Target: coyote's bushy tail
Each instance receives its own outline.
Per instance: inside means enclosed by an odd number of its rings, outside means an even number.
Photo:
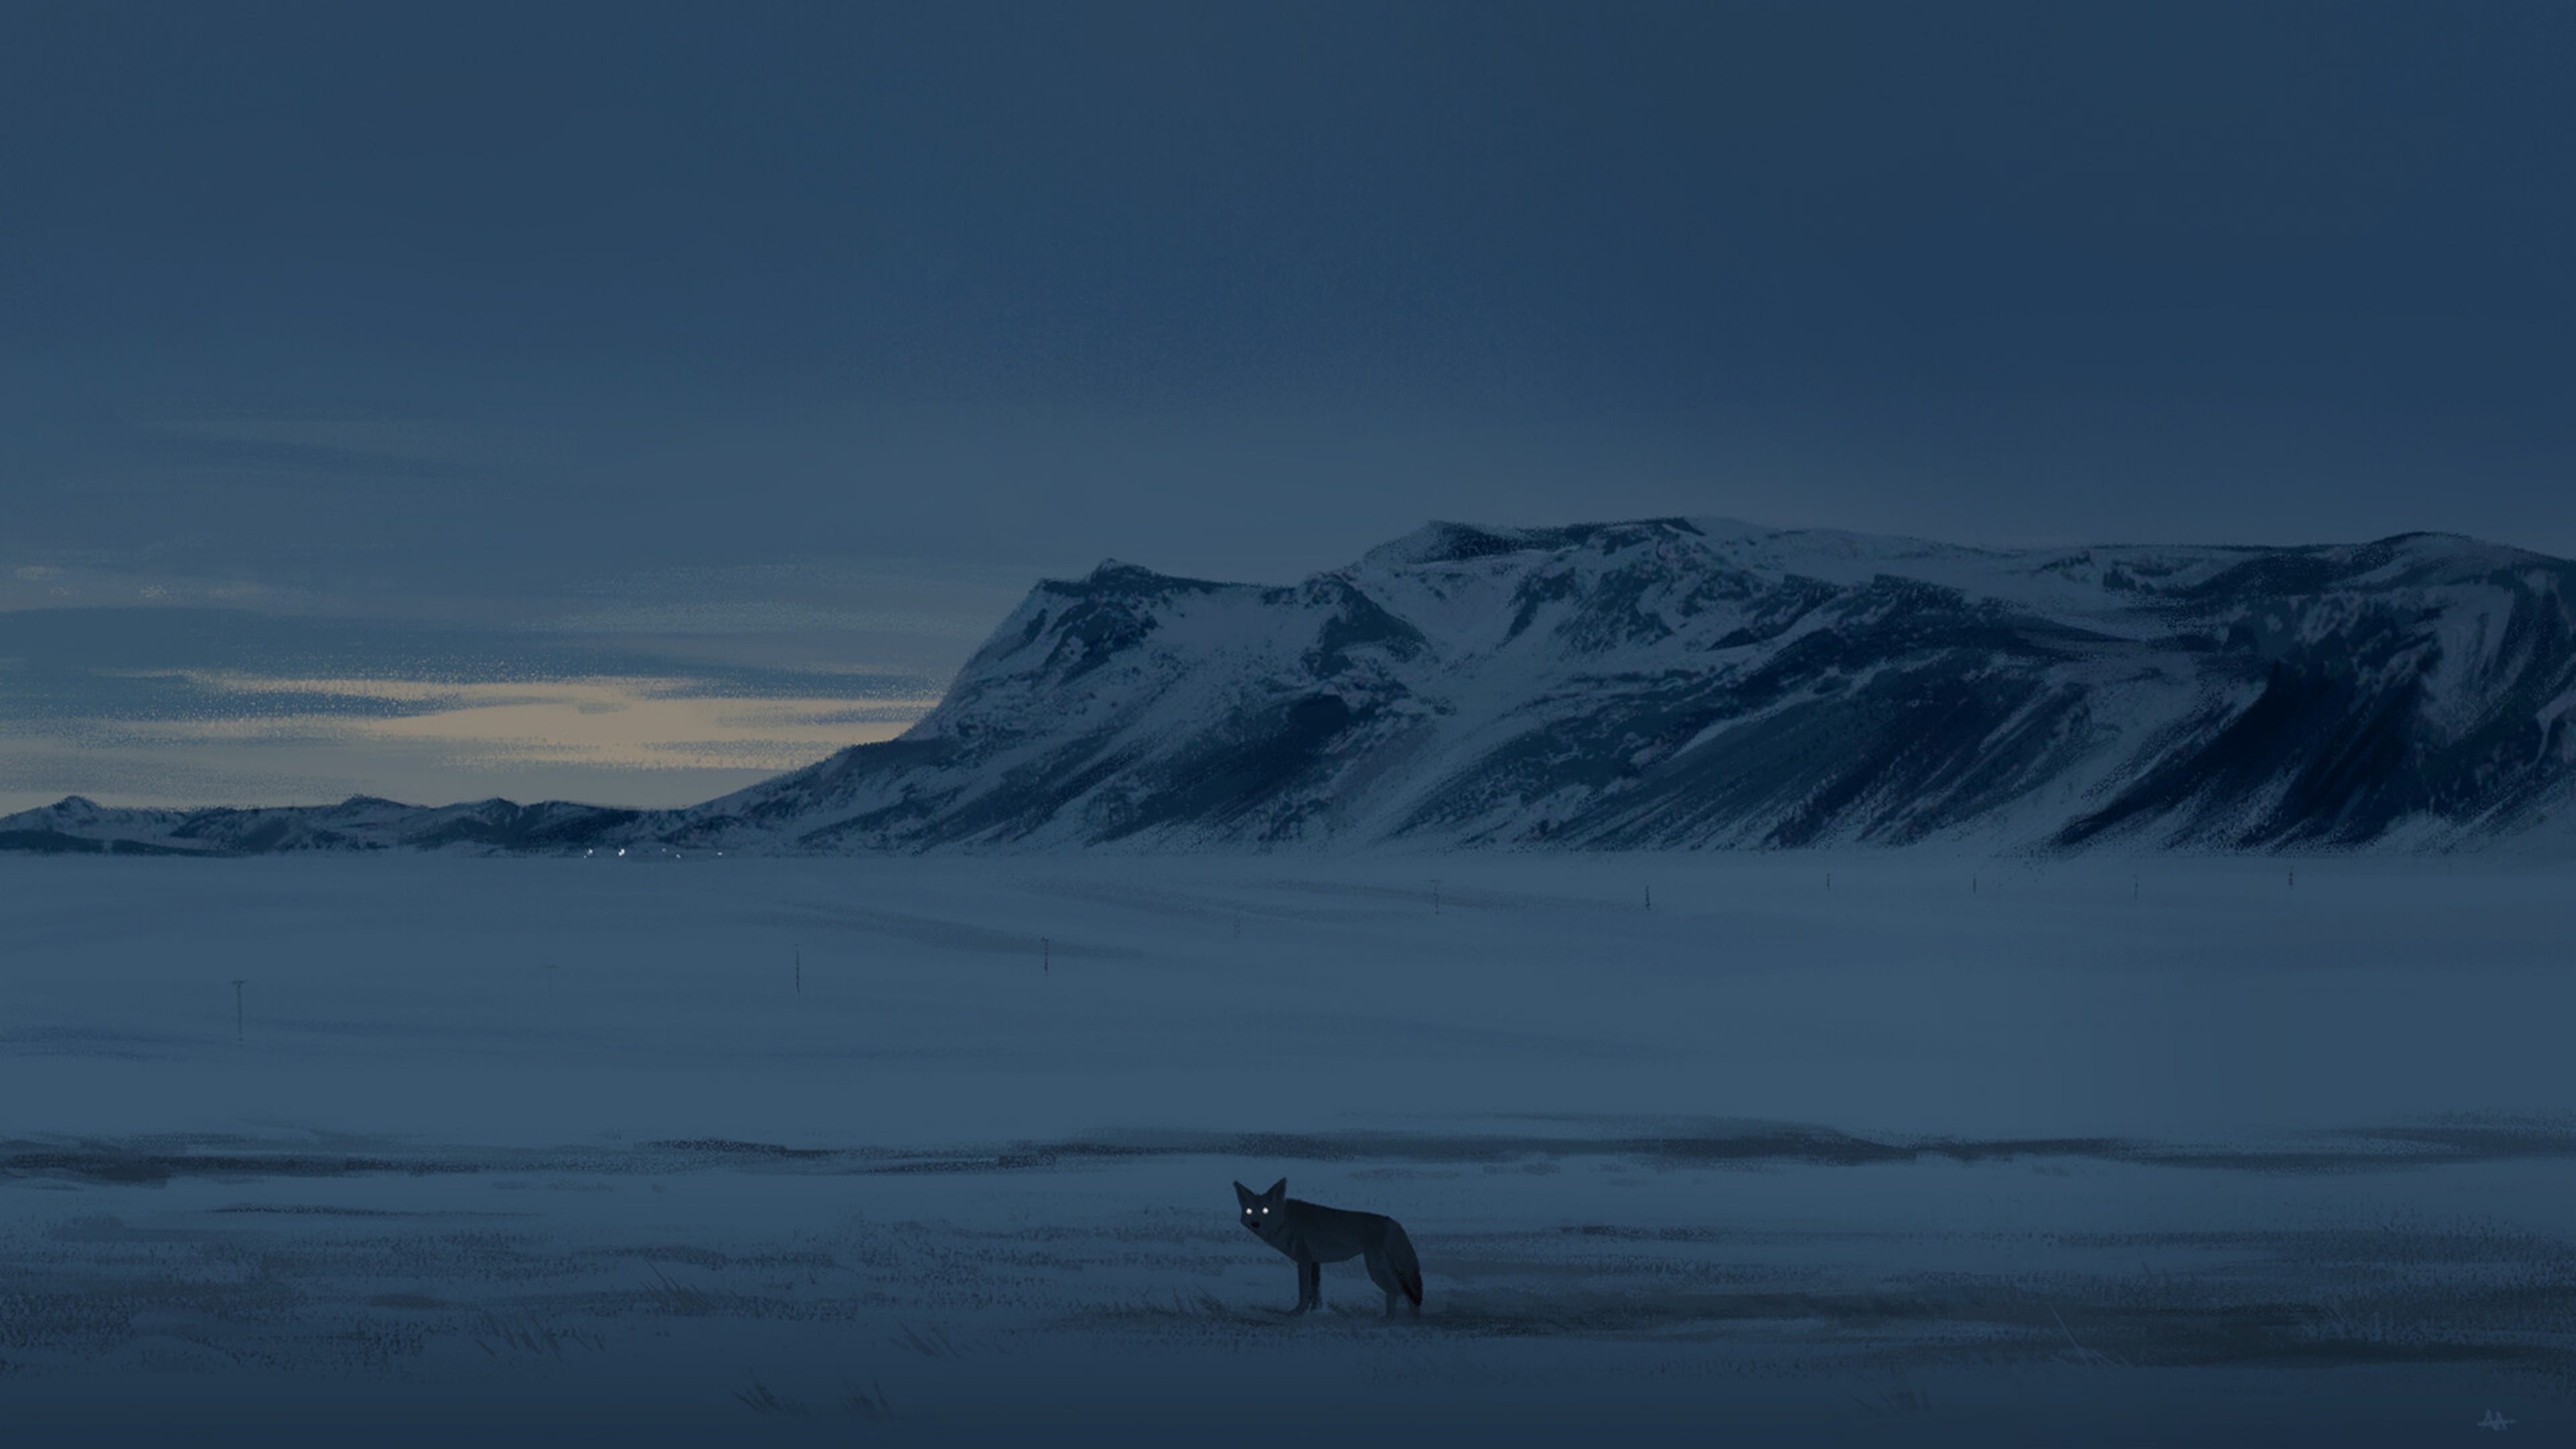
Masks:
[[[1389,1221],[1385,1248],[1386,1260],[1402,1291],[1415,1307],[1422,1305],[1424,1293],[1420,1267],[1414,1248],[1400,1223]]]

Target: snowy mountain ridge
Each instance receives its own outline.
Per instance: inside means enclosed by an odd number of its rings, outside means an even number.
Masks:
[[[1294,586],[1225,585],[1108,562],[1083,579],[1040,583],[965,666],[940,706],[897,741],[861,746],[698,807],[658,813],[495,801],[426,811],[379,801],[266,811],[106,811],[77,799],[0,820],[0,847],[220,852],[387,847],[562,851],[613,845],[762,852],[1413,847],[1643,849],[1957,844],[1996,850],[2466,849],[2500,841],[2576,841],[2576,563],[2443,534],[2314,547],[2137,546],[2004,550],[1709,519],[1659,519],[1533,530],[1435,523]]]

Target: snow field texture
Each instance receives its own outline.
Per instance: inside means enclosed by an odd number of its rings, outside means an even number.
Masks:
[[[2545,1438],[2576,1424],[2576,1067],[2576,907],[2554,871],[2414,861],[2020,861],[1856,854],[1739,857],[991,860],[489,860],[458,857],[9,861],[0,887],[0,1402],[40,1441],[331,1441],[356,1421],[422,1442],[613,1432],[632,1442],[1202,1442],[1467,1433],[1522,1443],[1617,1431],[1638,1442],[2256,1442],[2426,1443],[2498,1409]],[[1425,1260],[1425,1317],[1386,1325],[1356,1263],[1325,1269],[1326,1315],[1290,1320],[1294,1269],[1234,1225],[1230,1181],[1286,1178],[1297,1197],[1397,1215]]]

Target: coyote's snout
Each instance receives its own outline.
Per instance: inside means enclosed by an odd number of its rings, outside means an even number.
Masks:
[[[1321,1264],[1362,1257],[1371,1280],[1385,1293],[1387,1317],[1394,1317],[1399,1295],[1408,1300],[1416,1317],[1424,1297],[1419,1261],[1401,1224],[1381,1214],[1331,1208],[1287,1198],[1284,1178],[1261,1194],[1235,1182],[1245,1228],[1292,1260],[1298,1267],[1299,1299],[1293,1313],[1322,1308]]]

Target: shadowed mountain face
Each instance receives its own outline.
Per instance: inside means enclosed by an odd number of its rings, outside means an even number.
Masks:
[[[2415,534],[2365,545],[2284,549],[2130,547],[2008,552],[1713,521],[1661,520],[1516,532],[1436,524],[1292,588],[1215,584],[1106,563],[1085,580],[1040,584],[964,668],[943,704],[911,731],[686,811],[645,813],[491,803],[427,812],[360,800],[318,811],[108,812],[74,801],[0,821],[0,846],[240,851],[375,844],[550,850],[627,846],[810,851],[1341,846],[1787,847],[1956,841],[1988,848],[2449,849],[2510,837],[2563,840],[2576,808],[2576,564],[2454,537]]]

